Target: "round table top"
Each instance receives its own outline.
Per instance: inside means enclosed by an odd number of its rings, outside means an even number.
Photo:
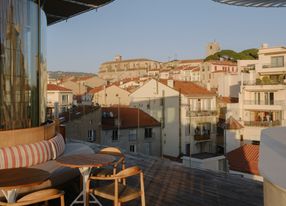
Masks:
[[[115,162],[116,158],[114,156],[106,154],[76,154],[74,155],[70,155],[61,157],[56,160],[60,163],[60,164],[65,166],[74,168],[91,167],[101,167],[109,165]]]
[[[21,187],[25,187],[32,186],[40,184],[49,178],[50,174],[49,172],[40,169],[32,168],[13,168],[11,169],[4,169],[0,170],[0,189],[5,190],[16,189]]]

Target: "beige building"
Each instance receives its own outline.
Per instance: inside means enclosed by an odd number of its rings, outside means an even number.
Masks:
[[[60,85],[61,86],[65,87],[71,90],[74,95],[80,95],[85,94],[88,90],[86,86],[81,84],[80,82],[77,82],[73,80],[66,80],[68,81],[61,82]]]
[[[217,111],[216,94],[196,84],[191,82],[182,81],[166,80],[168,81],[160,81],[170,87],[174,89],[180,93],[180,105],[179,109],[180,115],[180,124],[181,132],[180,130],[181,140],[181,152],[189,156],[192,154],[203,153],[201,152],[215,153],[216,134],[217,116]]]
[[[155,156],[161,156],[161,141],[160,122],[141,110],[140,109],[123,107],[107,107],[102,109],[102,133],[101,140],[100,144],[119,147],[129,152],[141,153],[143,154]]]
[[[101,105],[102,106],[123,105],[128,106],[130,103],[130,98],[129,96],[130,92],[126,91],[128,90],[123,89],[118,86],[114,84],[113,85],[107,86],[103,86],[97,87],[91,90],[90,90],[89,94],[92,94],[93,96],[93,101],[94,105],[97,104]]]
[[[232,62],[228,61],[218,61],[214,60],[212,61],[208,61],[203,63],[201,66],[200,76],[201,80],[202,83],[207,86],[209,84],[210,87],[213,88],[217,88],[218,86],[218,82],[221,81],[216,74],[216,73],[235,74],[239,73],[237,66],[237,63]]]
[[[69,111],[62,114],[61,116],[64,120],[63,126],[64,124],[65,128],[65,136],[70,138],[72,139],[76,139],[84,141],[94,142],[100,144],[101,140],[101,108],[99,107],[87,106],[77,106],[79,107],[74,107]]]
[[[179,92],[170,87],[169,87],[164,84],[153,79],[151,79],[138,89],[134,92],[130,94],[131,100],[130,105],[143,111],[147,113],[161,123],[162,134],[162,154],[166,156],[178,157],[180,153],[179,138],[179,127],[180,123],[179,112]]]
[[[91,88],[97,87],[99,86],[106,85],[106,81],[100,78],[96,75],[94,76],[88,76],[77,78],[75,78],[75,81],[83,86],[85,86]]]
[[[286,101],[286,93],[285,76],[286,68],[285,64],[286,54],[286,47],[278,47],[268,48],[265,44],[259,51],[259,60],[253,63],[250,71],[251,75],[249,81],[243,81],[244,85],[243,84],[239,98],[239,104],[229,106],[227,115],[235,117],[245,127],[240,131],[240,135],[236,136],[230,133],[226,140],[230,141],[227,148],[230,149],[236,148],[239,144],[240,140],[242,139],[244,143],[259,143],[262,130],[269,127],[284,126],[286,125],[286,107],[285,109]]]
[[[188,155],[203,152],[214,152],[215,147],[216,125],[217,120],[216,105],[216,95],[212,93],[200,86],[191,82],[187,82],[170,80],[165,80],[157,81],[153,79],[144,84],[144,85],[131,94],[131,106],[141,109],[149,114],[159,121],[161,122],[163,147],[163,155],[167,156],[176,157],[182,154]]]
[[[72,106],[73,100],[73,95],[72,91],[66,88],[56,85],[52,84],[48,84],[47,87],[47,107],[51,109],[53,114],[54,115],[58,116],[58,114],[65,111]]]
[[[114,61],[106,62],[102,64],[101,65],[99,69],[98,76],[103,79],[106,80],[113,82],[114,81],[118,81],[122,79],[147,76],[149,70],[158,69],[161,67],[161,63],[157,61],[146,59],[133,59],[123,60],[121,56],[117,56]]]
[[[69,89],[72,90],[74,95],[83,95],[87,93],[90,90],[95,87],[101,86],[106,84],[106,81],[102,79],[97,76],[86,76],[82,77],[75,77],[71,79],[67,79],[61,82],[60,85]]]

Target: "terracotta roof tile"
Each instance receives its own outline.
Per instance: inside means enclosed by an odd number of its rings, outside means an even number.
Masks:
[[[121,122],[120,128],[138,128],[138,113],[139,115],[139,126],[140,128],[145,127],[156,127],[160,126],[160,122],[159,122],[148,114],[139,109],[139,113],[137,108],[121,107],[119,107],[119,112],[120,124]],[[103,107],[101,112],[108,112],[108,113],[112,112],[113,116],[114,117],[103,117],[102,120],[102,127],[103,129],[107,129],[118,128],[115,124],[114,118],[118,118],[118,107]]]
[[[232,130],[242,129],[243,127],[236,119],[231,116],[227,119],[226,123],[227,125],[227,129]]]
[[[201,63],[205,60],[203,59],[193,59],[189,60],[180,60],[180,63]]]
[[[73,91],[64,87],[53,84],[48,84],[47,86],[47,90],[50,91]]]
[[[233,66],[237,66],[237,63],[236,62],[228,61],[223,61],[215,60],[211,60],[206,62],[216,65],[222,65]]]
[[[203,87],[195,83],[188,81],[179,81],[173,80],[174,82],[174,89],[178,91],[182,91],[180,92],[185,95],[190,97],[201,96],[214,96],[217,94],[214,92],[210,91]],[[167,85],[168,80],[162,79],[160,79],[160,82],[166,85]]]
[[[97,93],[103,89],[105,87],[101,86],[97,86],[99,87],[95,87],[88,92],[88,93],[92,94]]]
[[[243,172],[252,174],[257,175],[259,175],[258,167],[259,153],[259,145],[254,145],[246,144],[228,153],[227,154],[226,156],[228,160],[229,164],[231,170]]]

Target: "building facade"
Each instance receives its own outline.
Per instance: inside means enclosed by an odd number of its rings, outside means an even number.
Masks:
[[[97,87],[91,90],[89,93],[93,95],[93,99],[92,100],[94,104],[98,104],[102,106],[122,105],[128,106],[130,103],[130,98],[129,96],[130,92],[126,91],[128,90],[123,89],[116,85],[113,85],[109,86]]]
[[[253,143],[258,144],[260,141],[261,131],[266,128],[270,127],[285,126],[286,124],[286,112],[285,105],[286,93],[285,76],[286,68],[285,64],[286,54],[286,47],[278,47],[268,48],[265,44],[259,51],[259,59],[252,66],[250,73],[251,78],[247,81],[243,81],[243,85],[239,97],[239,104],[237,104],[231,108],[228,108],[227,116],[234,116],[245,127],[240,131],[240,135],[234,139],[234,135],[230,133],[228,139],[233,142],[231,149],[232,149],[240,145],[238,140],[242,139],[244,143]],[[245,67],[241,69],[247,68]]]
[[[157,61],[146,59],[136,59],[122,60],[122,56],[117,56],[114,61],[106,62],[102,64],[101,65],[99,69],[98,76],[103,79],[106,80],[113,82],[114,81],[120,81],[118,80],[134,77],[132,78],[147,76],[149,70],[158,69],[161,67],[161,63]]]
[[[120,107],[102,107],[102,121],[101,144],[106,145],[120,147],[126,151],[140,153],[148,155],[157,156],[161,156],[161,140],[160,123],[152,117],[146,113],[139,109],[134,108]]]
[[[52,111],[55,117],[56,116],[58,116],[59,113],[67,111],[68,109],[72,107],[73,101],[73,95],[72,91],[66,88],[58,86],[59,85],[49,84],[47,86],[47,107],[52,108]],[[55,115],[55,111],[57,114],[58,115]]]
[[[0,0],[0,31],[1,35],[0,40],[0,56],[1,60],[0,69],[0,106],[0,128],[4,130],[22,128],[34,127],[45,121],[46,87],[47,76],[46,71],[46,42],[45,33],[47,25],[46,15],[39,5],[30,0],[16,1]]]

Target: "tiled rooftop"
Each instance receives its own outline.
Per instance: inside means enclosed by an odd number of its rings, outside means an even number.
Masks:
[[[230,169],[233,170],[237,171],[244,172],[256,175],[259,175],[258,167],[259,151],[259,145],[253,145],[247,144],[232,151],[227,154],[227,158],[229,162],[230,166]]]
[[[243,178],[239,176],[229,175],[212,171],[189,168],[184,167],[179,163],[143,155],[137,154],[126,154],[127,167],[128,166],[138,165],[143,169],[145,180],[146,205],[153,206],[235,206],[263,206],[263,187],[261,182]],[[90,145],[96,153],[100,150],[99,146],[91,143],[85,143]],[[123,205],[135,206],[140,205],[140,201],[138,200]],[[104,206],[111,206],[113,202],[101,200]]]
[[[102,113],[106,112],[108,113],[112,112],[113,117],[107,116],[109,117],[103,117],[102,120],[102,128],[105,129],[109,129],[116,128],[119,126],[115,125],[114,117],[118,118],[118,110],[119,108],[120,116],[120,128],[137,128],[139,123],[140,127],[155,127],[160,126],[160,122],[159,122],[151,116],[148,114],[139,109],[135,108],[121,107],[102,107]],[[138,119],[139,117],[139,121],[138,123]]]
[[[47,90],[50,91],[71,91],[71,90],[64,87],[53,84],[48,84],[47,86]]]
[[[214,92],[210,91],[203,87],[199,85],[192,82],[180,81],[174,80],[174,86],[173,88],[178,91],[182,91],[180,92],[185,95],[190,97],[199,96],[214,96],[216,95]],[[160,82],[166,85],[168,80],[164,79],[160,79]]]

